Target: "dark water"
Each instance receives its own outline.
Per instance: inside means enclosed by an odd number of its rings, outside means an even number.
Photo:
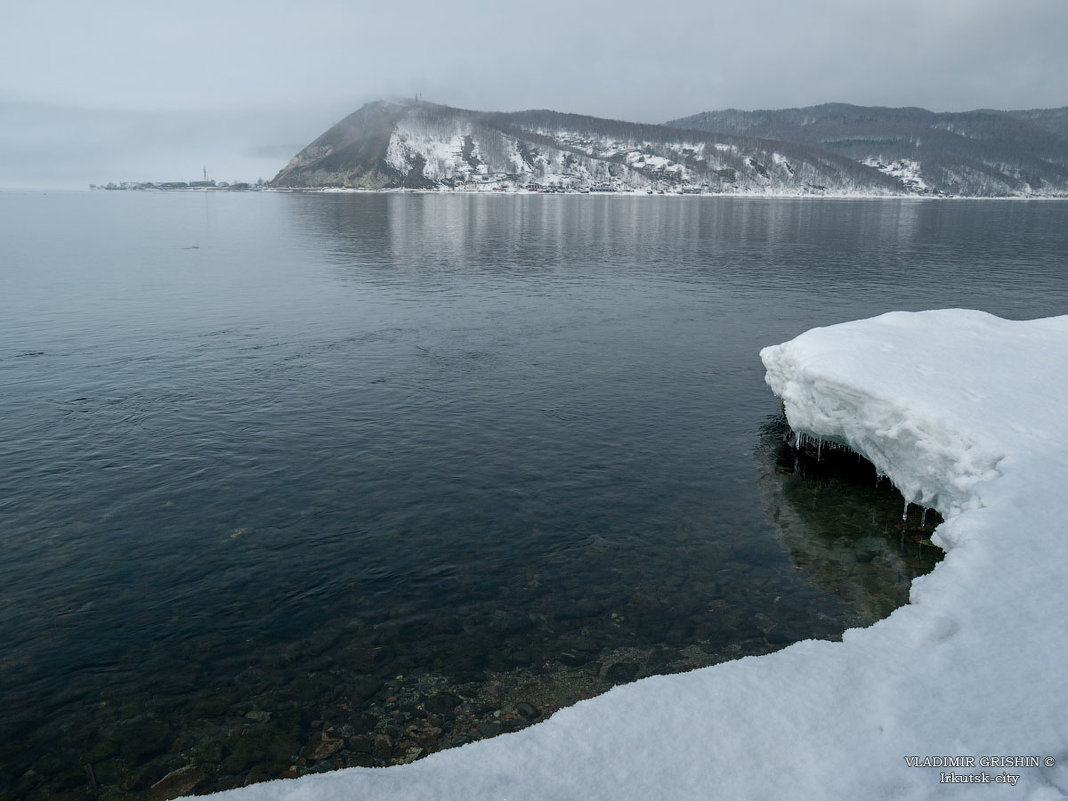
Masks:
[[[69,193],[0,193],[0,702],[0,798],[160,798],[352,764],[389,764],[524,725],[623,680],[704,665],[869,623],[907,600],[907,582],[938,559],[919,509],[902,525],[900,498],[858,466],[800,465],[782,445],[776,402],[764,385],[758,350],[812,327],[890,310],[964,306],[1022,319],[1068,312],[1068,203],[769,200],[642,197]]]

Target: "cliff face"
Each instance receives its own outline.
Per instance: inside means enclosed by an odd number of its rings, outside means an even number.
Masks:
[[[368,104],[340,122],[299,152],[270,184],[277,188],[398,188],[461,189],[534,187],[578,191],[623,191],[720,192],[762,194],[898,194],[906,191],[899,180],[848,158],[801,145],[736,136],[687,131],[543,111],[493,113],[462,110],[419,101],[397,102],[380,101]]]

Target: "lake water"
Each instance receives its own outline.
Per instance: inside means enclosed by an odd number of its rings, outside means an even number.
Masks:
[[[1019,319],[1068,313],[1068,203],[1041,202],[383,194],[99,193],[0,193],[0,762],[0,798],[160,798],[349,765],[390,764],[522,726],[622,681],[705,665],[870,623],[907,600],[907,582],[939,558],[927,539],[936,520],[915,508],[903,524],[901,498],[858,464],[802,464],[783,444],[778,404],[764,385],[758,350],[812,327],[899,309],[971,307]]]

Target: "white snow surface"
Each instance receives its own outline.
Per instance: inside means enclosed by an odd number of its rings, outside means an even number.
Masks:
[[[1055,799],[1068,797],[1068,603],[1066,515],[1068,511],[1068,317],[1010,322],[975,310],[898,313],[817,329],[761,352],[771,389],[780,396],[794,431],[848,445],[869,458],[911,500],[937,508],[945,518],[934,537],[948,552],[934,572],[913,582],[910,603],[871,627],[846,631],[842,642],[804,641],[767,656],[751,657],[678,675],[645,679],[568,708],[523,731],[436,754],[406,766],[376,769],[351,769],[249,786],[214,796],[232,801],[471,799],[646,801],[650,799]],[[972,757],[976,767],[909,767],[905,757]],[[983,766],[983,757],[1037,756],[1038,767]],[[990,777],[990,784],[941,784],[942,772]],[[1019,777],[1011,787],[1002,774]]]
[[[930,188],[924,179],[922,165],[919,161],[908,159],[899,159],[886,163],[881,158],[870,157],[860,161],[867,166],[873,167],[889,176],[900,180],[905,187],[915,193],[926,193]]]

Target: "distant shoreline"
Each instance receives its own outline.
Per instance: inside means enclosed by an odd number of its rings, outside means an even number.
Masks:
[[[303,194],[404,194],[529,196],[536,195],[600,196],[619,197],[672,197],[780,199],[894,200],[964,200],[1061,201],[1068,200],[1068,194],[994,195],[964,195],[904,193],[899,194],[822,192],[741,192],[678,190],[651,191],[646,189],[531,189],[520,186],[461,188],[419,188],[393,187],[376,189],[347,187],[272,187],[267,182],[248,183],[244,182],[224,183],[199,181],[195,182],[129,182],[89,185],[90,191],[201,192],[253,192],[262,191]]]
[[[267,188],[267,183],[260,181],[255,183],[239,182],[230,183],[211,180],[188,182],[136,182],[126,181],[117,184],[113,182],[101,185],[89,183],[89,190],[94,191],[100,190],[107,191],[261,191]]]
[[[650,192],[643,190],[582,191],[542,192],[518,188],[500,190],[486,189],[388,188],[376,189],[329,187],[274,187],[266,186],[265,191],[280,193],[313,194],[401,194],[525,196],[544,195],[629,197],[745,198],[758,199],[827,199],[850,200],[903,200],[918,201],[941,200],[992,200],[1033,201],[1045,200],[1060,201],[1068,200],[1068,195],[1017,195],[995,196],[932,194],[898,194],[810,192],[785,193],[741,192],[680,192],[676,191]]]

